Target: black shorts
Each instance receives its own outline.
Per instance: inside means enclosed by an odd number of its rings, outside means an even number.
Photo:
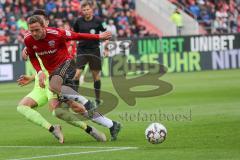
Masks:
[[[71,83],[74,76],[76,72],[76,64],[74,60],[68,60],[66,61],[62,64],[50,75],[49,79],[51,80],[51,79],[54,75],[58,75],[62,77],[63,81],[63,85],[70,86],[68,87],[73,87],[73,84]]]
[[[85,50],[87,51],[78,50],[77,59],[76,57],[77,68],[80,69],[84,69],[85,65],[88,64],[89,64],[90,71],[91,70],[101,70],[102,68],[102,60],[100,55],[100,51],[99,49],[96,49],[92,50]]]

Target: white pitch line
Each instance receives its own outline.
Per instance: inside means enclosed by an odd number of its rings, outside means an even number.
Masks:
[[[137,149],[137,147],[133,148],[125,147],[126,148],[122,148],[108,149],[103,150],[91,151],[86,151],[82,152],[68,153],[59,154],[51,155],[40,156],[32,157],[21,158],[15,159],[7,159],[10,160],[26,160],[39,159],[56,157],[65,156],[75,155],[86,154],[98,153],[103,152],[119,151],[122,150]]]
[[[128,147],[124,146],[120,147],[108,147],[92,146],[0,146],[0,148],[34,148],[32,149],[37,148],[46,148],[59,149],[64,148],[62,149],[71,148],[90,148],[95,149],[93,148],[100,149],[120,149],[124,148],[133,149],[137,149],[137,147]]]

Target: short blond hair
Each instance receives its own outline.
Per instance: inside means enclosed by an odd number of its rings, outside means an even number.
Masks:
[[[94,5],[92,1],[87,0],[83,0],[81,4],[81,8],[83,8],[87,6],[91,7],[92,8],[93,8],[93,4]]]
[[[37,15],[32,15],[34,16],[29,17],[28,21],[28,25],[36,23],[38,23],[42,26],[44,26],[44,22],[42,18],[41,17]]]

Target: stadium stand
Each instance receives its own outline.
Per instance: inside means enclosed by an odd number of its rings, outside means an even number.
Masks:
[[[81,0],[2,0],[0,3],[0,44],[9,43],[18,43],[23,41],[22,36],[27,28],[26,18],[30,15],[33,10],[38,8],[45,9],[49,15],[50,21],[50,26],[57,27],[62,27],[66,25],[72,26],[76,17],[80,16],[81,10]],[[212,33],[235,33],[240,32],[240,0],[168,0],[172,3],[179,7],[183,11],[197,20],[200,25],[199,29],[201,34]],[[161,36],[163,35],[162,31],[158,29],[147,19],[141,16],[136,13],[136,0],[93,0],[95,8],[95,14],[105,20],[107,25],[108,30],[112,32],[114,36],[119,38],[134,37],[154,36],[156,35]]]
[[[240,14],[239,16],[240,10],[240,1],[238,0],[186,0],[169,0],[173,3],[178,6],[181,6],[184,11],[191,14],[192,16],[196,17],[197,20],[202,27],[208,32],[205,33],[217,33],[215,34],[224,33],[236,33],[240,31]]]
[[[50,20],[50,26],[55,27],[63,27],[64,25],[68,25],[72,26],[76,17],[78,17],[81,13],[81,0],[2,0],[0,3],[0,43],[18,43],[23,41],[22,36],[27,28],[27,24],[26,20],[33,10],[38,8],[46,10],[49,16]],[[111,30],[115,36],[119,38],[131,37],[152,36],[156,34],[148,31],[152,29],[150,24],[145,25],[147,22],[144,23],[141,17],[136,14],[135,7],[136,3],[135,0],[93,0],[95,8],[95,15],[99,16],[105,20],[107,25],[107,28]],[[144,27],[149,26],[151,27]]]

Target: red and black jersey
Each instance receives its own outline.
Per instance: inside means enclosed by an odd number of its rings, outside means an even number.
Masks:
[[[29,55],[30,60],[33,66],[38,73],[41,69],[41,67],[38,60],[36,56],[36,54],[39,56],[42,61],[44,66],[50,74],[55,70],[59,67],[58,66],[65,62],[66,60],[71,59],[71,57],[68,52],[66,42],[70,40],[83,40],[81,39],[90,40],[99,40],[99,35],[80,33],[76,33],[71,31],[54,28],[47,27],[46,30],[46,35],[44,39],[36,40],[31,36],[31,33],[27,33],[24,38],[24,42],[27,48],[27,52]]]

